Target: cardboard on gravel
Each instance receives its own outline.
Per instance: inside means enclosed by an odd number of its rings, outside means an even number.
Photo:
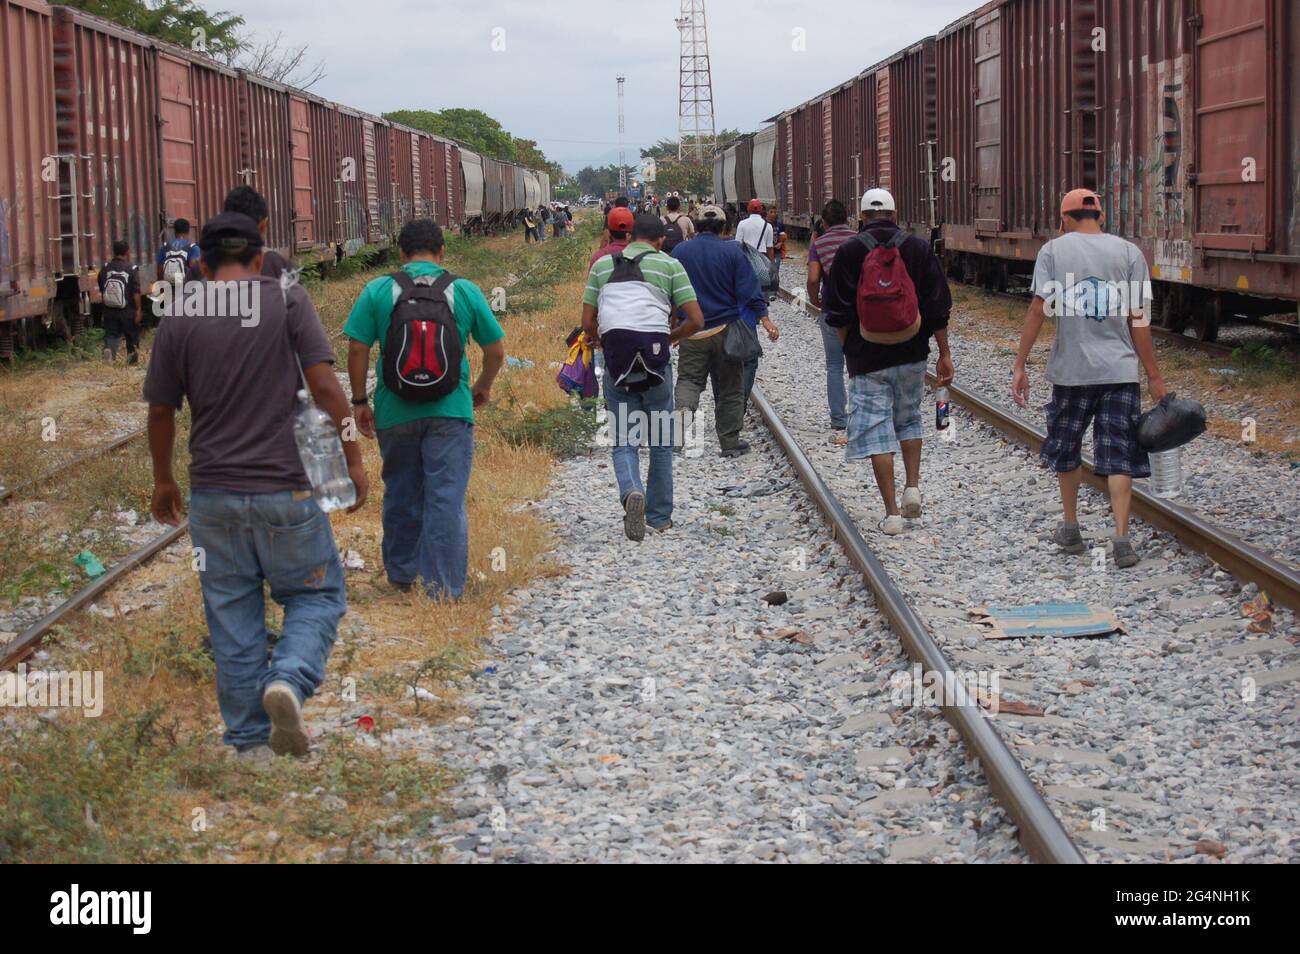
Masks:
[[[1082,603],[1040,603],[1016,607],[980,607],[971,611],[977,623],[991,627],[984,636],[991,639],[1021,638],[1037,636],[1075,637],[1088,636],[1103,636],[1124,631],[1111,609]]]

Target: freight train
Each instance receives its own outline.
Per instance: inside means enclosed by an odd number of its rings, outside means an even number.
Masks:
[[[1108,230],[1140,245],[1152,270],[1156,323],[1181,331],[1191,322],[1200,338],[1212,341],[1225,315],[1296,314],[1300,293],[1300,69],[1300,5],[1288,0],[993,0],[941,30],[857,74],[833,89],[771,117],[767,128],[734,142],[714,160],[714,190],[718,200],[742,207],[752,197],[777,206],[788,226],[809,230],[827,199],[838,198],[853,211],[863,190],[880,185],[894,192],[900,225],[933,241],[953,277],[1004,291],[1011,276],[1030,274],[1038,251],[1059,229],[1058,199],[1073,187],[1089,187],[1103,196]]]
[[[208,56],[146,36],[73,8],[47,5],[43,0],[0,0],[0,358],[12,355],[16,338],[32,339],[59,308],[77,325],[90,312],[95,272],[108,257],[113,239],[127,239],[145,282],[153,282],[155,254],[178,217],[199,226],[220,209],[226,191],[238,184],[251,184],[266,196],[271,209],[268,245],[298,262],[335,260],[368,245],[384,245],[412,217],[429,215],[445,227],[473,233],[514,226],[525,210],[551,201],[548,174],[478,154],[452,140],[401,125],[223,65]]]

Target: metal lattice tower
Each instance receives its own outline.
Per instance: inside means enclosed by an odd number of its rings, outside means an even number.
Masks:
[[[679,111],[679,159],[689,156],[698,162],[711,156],[715,141],[715,132],[711,76],[704,0],[681,0],[681,15],[676,21],[680,34]]]
[[[618,135],[619,157],[619,183],[620,193],[626,194],[627,184],[624,136],[625,132],[624,113],[624,93],[625,75],[617,75],[618,107]]]

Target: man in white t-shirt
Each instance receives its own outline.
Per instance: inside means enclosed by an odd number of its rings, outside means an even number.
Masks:
[[[770,261],[774,261],[775,251],[775,239],[773,227],[765,218],[763,203],[757,199],[751,199],[748,205],[749,216],[736,225],[735,241],[750,246],[766,256]]]

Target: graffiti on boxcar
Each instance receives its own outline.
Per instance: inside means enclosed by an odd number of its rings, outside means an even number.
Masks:
[[[6,270],[11,263],[10,258],[9,217],[9,206],[4,197],[0,195],[0,270]]]

